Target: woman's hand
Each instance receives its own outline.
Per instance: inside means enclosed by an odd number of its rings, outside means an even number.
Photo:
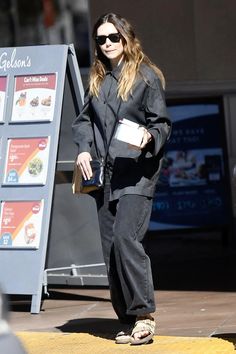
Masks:
[[[82,175],[85,180],[89,180],[92,176],[92,170],[90,162],[92,159],[91,154],[87,152],[83,152],[78,155],[77,160],[76,162],[80,169],[81,169]]]
[[[143,130],[143,136],[142,141],[140,147],[140,149],[144,148],[152,139],[152,135],[149,133],[147,129],[143,127],[139,127],[139,129]]]
[[[129,145],[130,148],[136,150],[140,150],[144,148],[152,139],[152,135],[149,133],[147,129],[141,126],[137,129],[139,129],[143,131],[143,135],[142,140],[140,146],[138,146],[130,144]]]

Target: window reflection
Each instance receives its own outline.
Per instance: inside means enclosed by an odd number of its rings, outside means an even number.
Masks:
[[[0,0],[0,46],[4,47],[47,44],[68,44],[73,43],[75,46],[80,67],[90,67],[89,45],[88,24],[88,0],[10,0]]]

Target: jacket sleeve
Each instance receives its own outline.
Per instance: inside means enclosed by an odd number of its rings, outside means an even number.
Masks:
[[[93,141],[93,133],[91,121],[91,115],[90,98],[87,90],[85,93],[84,104],[82,109],[79,115],[76,119],[72,125],[73,139],[76,144],[78,147],[78,153],[84,152],[88,152],[90,153],[91,146]]]
[[[147,87],[143,104],[146,116],[147,128],[153,137],[154,142],[153,145],[154,145],[153,154],[157,155],[161,149],[162,149],[169,137],[171,132],[171,122],[168,117],[164,95],[164,93],[161,82],[158,78],[155,78],[153,82]]]

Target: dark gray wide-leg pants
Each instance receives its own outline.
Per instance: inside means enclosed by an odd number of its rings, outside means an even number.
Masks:
[[[142,242],[148,228],[152,206],[152,199],[144,196],[128,194],[123,196],[117,201],[109,202],[110,183],[107,182],[103,191],[97,193],[96,198],[97,203],[103,253],[108,275],[112,305],[119,319],[125,322],[134,322],[137,315],[144,315],[155,311],[154,291],[153,284],[150,260],[145,251]]]

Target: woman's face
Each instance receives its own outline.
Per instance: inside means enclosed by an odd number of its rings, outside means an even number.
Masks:
[[[97,36],[101,39],[105,40],[104,44],[98,44],[103,54],[110,60],[112,67],[114,67],[118,65],[123,56],[123,53],[124,49],[121,37],[115,38],[116,42],[114,42],[114,40],[111,35],[111,38],[103,38],[98,36],[108,36],[111,34],[118,34],[118,32],[116,28],[112,23],[108,22],[106,22],[98,27],[97,32]]]

